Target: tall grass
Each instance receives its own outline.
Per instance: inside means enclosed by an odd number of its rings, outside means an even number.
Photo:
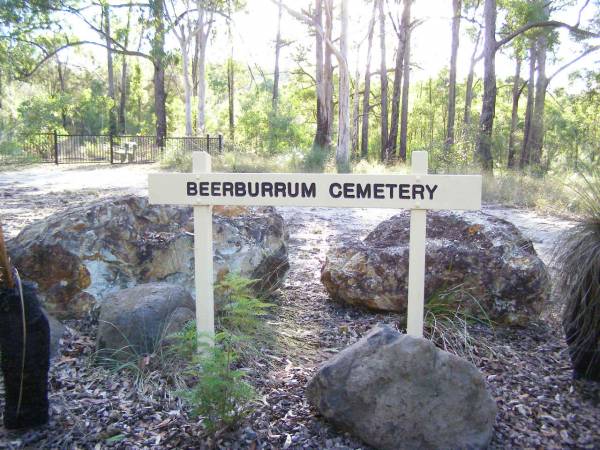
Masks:
[[[580,214],[585,208],[580,198],[575,194],[573,189],[580,189],[584,184],[583,176],[578,174],[548,174],[542,177],[514,171],[497,173],[493,176],[484,176],[483,183],[483,201],[489,203],[499,203],[505,205],[532,209],[543,212],[561,215],[567,213]]]
[[[585,186],[576,189],[578,198],[581,202],[584,213],[580,218],[577,225],[565,233],[557,244],[554,259],[557,268],[556,289],[564,297],[565,305],[563,316],[563,324],[571,358],[574,368],[574,375],[600,381],[600,169],[596,169],[592,177],[583,177]]]
[[[573,189],[581,189],[584,184],[583,177],[576,173],[551,173],[543,175],[509,170],[496,170],[493,176],[483,175],[483,202],[536,210],[540,212],[560,215],[569,214],[580,214],[583,210],[582,200],[573,193]],[[246,172],[271,173],[315,172],[336,173],[333,155],[323,150],[311,149],[307,151],[295,150],[283,154],[271,155],[264,153],[243,152],[238,150],[213,157],[213,171],[240,173]],[[369,174],[410,173],[410,161],[385,164],[375,160],[359,160],[352,163],[352,173]],[[164,167],[186,172],[192,170],[191,155],[171,154],[167,153],[162,162]],[[482,171],[476,166],[464,164],[458,166],[431,164],[430,173],[467,174],[478,174]]]
[[[425,335],[440,348],[474,362],[483,354],[488,355],[494,352],[483,341],[472,336],[470,328],[475,325],[481,325],[488,329],[492,329],[493,324],[481,302],[475,297],[461,284],[454,287],[433,294],[425,303]]]

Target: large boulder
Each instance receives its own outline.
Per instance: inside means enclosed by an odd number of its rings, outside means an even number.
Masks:
[[[307,399],[324,417],[340,428],[351,432],[373,447],[384,449],[469,449],[486,448],[491,440],[496,413],[496,404],[487,390],[483,376],[471,363],[435,347],[429,340],[402,335],[388,326],[378,326],[355,344],[345,349],[323,365],[307,386]]]
[[[194,290],[193,220],[192,208],[157,205],[149,205],[147,198],[130,195],[122,197],[102,200],[84,206],[71,208],[30,225],[8,243],[9,253],[24,277],[37,283],[41,297],[50,313],[59,318],[81,318],[110,293],[142,283],[162,281],[178,284],[186,288],[192,294]],[[214,276],[217,281],[229,272],[260,281],[262,288],[269,288],[281,281],[288,268],[287,249],[287,235],[282,217],[271,208],[236,208],[215,207],[213,217],[214,255]]]
[[[451,212],[427,212],[427,225],[425,298],[461,302],[461,310],[473,314],[482,314],[482,309],[498,324],[523,325],[538,315],[549,294],[550,282],[545,265],[538,257],[530,240],[523,237],[516,227],[507,221],[482,212],[455,213]],[[362,241],[350,238],[330,250],[321,272],[321,280],[332,298],[338,300],[376,310],[405,313],[407,306],[410,213],[404,212],[381,223]],[[451,289],[456,295],[438,295]]]
[[[119,291],[108,296],[104,300],[100,309],[98,333],[97,338],[97,348],[99,355],[122,360],[132,354],[137,355],[151,354],[160,346],[165,337],[182,329],[185,324],[194,318],[195,303],[188,291],[176,285],[165,283],[148,283]]]

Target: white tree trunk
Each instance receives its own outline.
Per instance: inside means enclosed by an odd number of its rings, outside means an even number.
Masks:
[[[200,47],[198,55],[198,59],[197,74],[198,78],[197,91],[198,102],[197,117],[197,134],[200,135],[204,133],[205,125],[206,92],[205,75],[206,42],[201,36]]]
[[[338,130],[338,143],[336,155],[336,165],[339,172],[345,172],[349,171],[350,124],[349,98],[350,91],[349,74],[347,62],[348,30],[348,0],[342,0],[341,5],[341,33],[340,37],[339,92],[339,107]]]
[[[179,39],[180,47],[182,55],[183,76],[184,86],[185,108],[185,132],[186,136],[193,136],[192,121],[192,88],[189,73],[189,60],[188,47],[185,40]]]
[[[198,15],[197,28],[199,48],[197,62],[197,95],[198,99],[197,110],[197,135],[203,134],[205,129],[206,103],[205,63],[206,59],[206,51],[211,25],[212,17],[206,17],[205,11],[203,5],[203,1],[197,0]]]

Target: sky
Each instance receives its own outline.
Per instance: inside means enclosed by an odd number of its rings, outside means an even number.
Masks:
[[[452,0],[416,0],[412,8],[413,18],[423,19],[423,23],[415,29],[411,42],[411,59],[414,66],[411,76],[414,81],[436,76],[441,70],[449,65],[451,36]],[[236,33],[234,46],[236,50],[236,58],[268,68],[274,65],[274,44],[277,20],[277,7],[271,0],[248,0],[247,12],[235,15]],[[349,33],[354,44],[364,40],[372,10],[371,4],[360,0],[348,0],[350,10]],[[312,44],[314,38],[308,34],[308,27],[284,12],[282,20],[282,38],[308,45]],[[466,78],[473,49],[473,44],[466,34],[465,29],[468,24],[462,20],[458,62],[458,79]],[[567,32],[561,32],[561,50],[556,56],[556,63],[551,56],[548,62],[548,73],[552,73],[555,67],[559,67],[581,48],[577,45],[565,45],[569,40]],[[514,74],[514,63],[506,52],[499,52],[497,56],[497,75],[500,79]],[[397,42],[393,28],[387,23],[387,63],[389,68],[394,62],[394,52]],[[349,56],[351,71],[354,75],[357,60],[360,61],[360,68],[363,73],[366,59],[366,42],[364,42],[358,57],[355,49]],[[561,14],[557,14],[552,18],[570,23],[576,23],[581,1]],[[213,43],[209,58],[213,60],[219,60],[222,51],[228,49],[228,44],[224,39]],[[292,58],[294,45],[282,50],[282,67],[286,70],[295,67]],[[580,63],[572,67],[570,71],[595,64],[600,68],[600,56],[591,55]],[[378,67],[380,59],[377,24],[373,46],[372,67]],[[312,2],[304,0],[284,0],[287,5],[296,9],[307,8]],[[568,84],[568,70],[553,81],[554,86],[563,86]],[[583,16],[583,23],[599,11],[589,4]],[[334,35],[339,31],[339,25],[334,23]],[[482,64],[478,64],[477,71],[481,75]],[[314,52],[311,47],[309,57],[313,56]],[[497,27],[501,24],[500,16]]]
[[[413,66],[410,79],[421,80],[435,76],[449,64],[450,52],[452,0],[416,0],[412,8],[412,19],[422,19],[422,24],[415,29],[411,41],[411,62]],[[274,49],[278,12],[276,4],[271,0],[246,0],[247,7],[242,11],[235,13],[232,27],[234,58],[253,67],[258,64],[266,73],[272,72],[274,64]],[[364,0],[349,0],[349,31],[350,39],[349,58],[351,73],[355,73],[357,63],[363,78],[366,58],[366,35],[373,4]],[[282,49],[280,65],[284,73],[297,67],[293,57],[301,49],[305,49],[308,60],[312,64],[314,57],[314,39],[308,27],[284,11],[282,19],[282,38],[292,43]],[[209,46],[207,56],[208,62],[223,62],[230,53],[231,45],[223,18],[218,18],[215,24],[216,34]],[[581,51],[581,46],[571,42],[567,33],[561,30],[559,52],[548,57],[547,70],[548,75]],[[465,32],[468,23],[462,20],[458,61],[458,80],[466,78],[474,44]],[[600,71],[600,54],[589,56],[562,73],[553,80],[551,88],[569,85],[568,74],[577,69],[594,67]],[[498,78],[506,78],[513,75],[515,65],[507,51],[497,53],[496,69]],[[388,22],[386,31],[387,61],[388,68],[393,67],[395,49],[397,42],[393,28]],[[558,14],[553,15],[553,19],[575,24],[580,7],[586,0],[580,0],[575,5]],[[379,67],[380,56],[379,47],[379,28],[376,24],[372,53],[372,71]],[[75,33],[84,38],[98,39],[85,25],[73,21],[71,25]],[[286,5],[297,10],[308,9],[313,0],[284,0]],[[583,13],[582,24],[599,12],[591,3]],[[106,57],[101,48],[87,50],[100,62]],[[84,64],[84,55],[72,55],[68,57],[74,62]],[[175,50],[179,48],[176,41],[171,35],[166,45]],[[334,18],[334,36],[339,35],[339,24]],[[476,72],[481,75],[482,63],[476,66]],[[499,15],[497,27],[501,27],[502,19]],[[398,9],[393,1],[387,1],[392,7]],[[578,86],[572,86],[570,90],[578,90]],[[524,64],[522,77],[526,77]],[[335,4],[339,4],[339,0],[334,0]]]

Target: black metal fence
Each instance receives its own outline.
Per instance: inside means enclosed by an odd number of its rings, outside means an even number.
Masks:
[[[55,132],[27,136],[0,143],[0,163],[7,164],[33,162],[44,162],[58,164],[81,163],[108,163],[115,164],[138,163],[154,163],[166,156],[171,158],[183,156],[193,151],[205,151],[213,155],[223,152],[223,140],[222,136],[169,137],[159,140],[154,136],[114,135],[68,135]]]

